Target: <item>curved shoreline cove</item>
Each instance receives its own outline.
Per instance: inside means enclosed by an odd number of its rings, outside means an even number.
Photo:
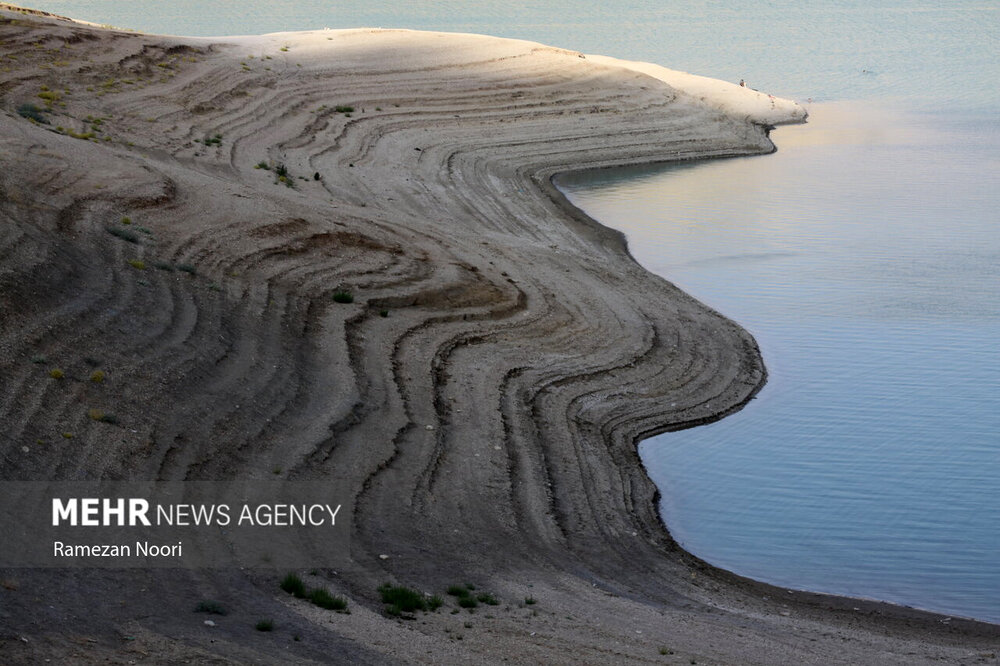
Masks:
[[[805,119],[802,106],[728,83],[528,42],[475,35],[375,29],[329,30],[218,38],[182,38],[129,33],[0,4],[0,297],[0,482],[147,479],[163,481],[328,480],[347,490],[338,520],[350,528],[350,557],[344,566],[295,571],[279,560],[244,569],[7,569],[0,571],[5,663],[57,660],[125,661],[137,651],[166,662],[303,663],[662,663],[664,659],[729,664],[932,663],[988,658],[1000,627],[836,596],[794,594],[709,567],[676,546],[659,519],[655,487],[642,469],[635,443],[654,432],[718,419],[749,401],[766,377],[756,343],[747,331],[634,262],[620,233],[602,226],[568,202],[551,183],[553,175],[577,169],[770,153],[769,126]]]
[[[1000,248],[992,234],[1000,195],[986,165],[999,148],[992,118],[953,120],[858,102],[814,105],[811,124],[779,132],[780,152],[770,157],[578,174],[560,181],[568,197],[599,220],[626,233],[638,261],[747,326],[762,345],[770,382],[748,409],[715,425],[645,440],[639,447],[644,463],[663,494],[660,508],[677,542],[712,563],[777,585],[871,598],[994,622],[1000,621],[1000,577],[997,493],[1000,464],[995,447],[1000,361],[993,344],[1000,329],[995,256]]]

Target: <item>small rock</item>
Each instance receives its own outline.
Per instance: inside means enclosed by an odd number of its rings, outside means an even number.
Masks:
[[[385,560],[389,559],[389,555],[385,554],[380,554],[379,557],[380,559]]]
[[[22,452],[27,453],[30,451],[29,447],[27,446],[22,446]]]
[[[435,429],[433,425],[426,425],[425,427],[427,431],[432,431]]]
[[[205,626],[212,627],[216,626],[215,622],[211,620],[205,620],[204,623]]]

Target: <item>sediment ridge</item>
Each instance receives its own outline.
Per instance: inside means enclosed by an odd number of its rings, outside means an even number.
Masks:
[[[0,444],[2,480],[300,478],[336,476],[352,488],[350,565],[302,574],[350,599],[352,614],[331,617],[277,590],[278,571],[10,570],[3,572],[1,650],[14,663],[40,660],[253,663],[653,663],[800,664],[994,661],[998,627],[881,604],[777,589],[713,569],[677,548],[657,515],[655,488],[643,471],[634,446],[642,436],[717,419],[747,403],[767,376],[755,342],[745,330],[634,263],[621,236],[572,207],[551,184],[553,175],[574,169],[767,153],[771,126],[806,118],[799,105],[723,82],[517,40],[399,30],[333,30],[213,39],[158,37],[104,28],[0,5]],[[433,592],[465,580],[492,591],[502,604],[471,616],[432,612],[410,621],[385,616],[375,589],[386,580]],[[222,598],[231,612],[208,631],[190,608],[203,597]],[[252,620],[273,616],[279,631],[255,633]]]

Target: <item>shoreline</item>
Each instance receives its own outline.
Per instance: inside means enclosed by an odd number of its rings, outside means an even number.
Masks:
[[[191,586],[237,596],[246,618],[277,611],[305,637],[296,658],[314,662],[331,645],[362,661],[451,662],[502,655],[517,663],[660,661],[659,647],[709,663],[858,663],[877,651],[889,663],[914,663],[987,650],[1000,626],[955,620],[885,604],[803,593],[776,600],[782,590],[712,568],[676,547],[659,516],[656,493],[635,452],[639,439],[675,426],[713,421],[745,405],[767,378],[754,339],[734,323],[637,265],[620,233],[602,226],[564,199],[550,179],[572,169],[771,152],[767,127],[781,118],[709,103],[623,64],[527,42],[465,35],[388,30],[317,31],[250,38],[254,46],[106,31],[1,8],[6,19],[3,50],[17,59],[3,78],[5,150],[24,181],[5,181],[3,289],[15,320],[0,328],[0,346],[11,360],[1,367],[0,409],[19,416],[4,432],[5,478],[142,475],[174,480],[258,475],[321,476],[334,470],[355,478],[351,569],[314,577],[350,599],[354,613],[335,622],[273,595],[275,573],[187,573]],[[159,574],[97,572],[86,582],[70,571],[4,571],[23,590],[69,589],[63,602],[79,612],[99,599],[109,610],[78,621],[74,631],[96,635],[95,654],[119,654],[113,627],[133,628],[147,647],[179,658],[192,650],[240,661],[250,627],[205,634],[200,617],[188,618],[191,591]],[[459,577],[487,586],[510,605],[456,643],[442,634],[453,618],[429,615],[412,625],[382,615],[374,587],[389,579],[433,592]],[[44,639],[69,654],[68,637],[38,627],[49,612],[18,591],[7,589],[13,634],[0,640],[24,661],[44,655]],[[17,102],[37,97],[40,84],[55,93],[46,128],[17,117]],[[68,366],[69,392],[43,382],[27,359],[40,352]],[[125,428],[108,429],[78,416],[92,402],[114,405]],[[152,233],[133,244],[113,239],[104,228],[127,215]],[[110,380],[98,390],[72,378],[86,375],[79,354],[100,356]],[[110,611],[118,587],[159,591],[156,601],[138,595],[128,612]],[[129,261],[197,266],[196,272],[140,269]],[[261,660],[279,661],[286,646],[260,642]],[[72,58],[29,46],[42,36]],[[338,288],[357,296],[350,306],[330,303]],[[58,432],[74,432],[72,451],[57,445]],[[276,165],[284,164],[294,188],[278,180]],[[538,597],[539,615],[516,600]]]

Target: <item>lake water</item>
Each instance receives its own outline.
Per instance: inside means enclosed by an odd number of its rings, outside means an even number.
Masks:
[[[571,198],[594,217],[626,232],[638,260],[750,329],[759,340],[770,374],[769,384],[745,410],[718,423],[645,441],[639,451],[663,494],[662,515],[680,544],[711,563],[784,586],[869,597],[1000,622],[1000,142],[1000,3],[990,0],[933,3],[920,0],[796,0],[705,2],[696,0],[461,2],[362,3],[160,0],[38,0],[31,6],[101,23],[159,33],[210,35],[371,26],[474,32],[529,39],[572,49],[643,61],[748,84],[780,96],[813,100],[809,125],[776,130],[777,155],[572,176],[561,182]]]

